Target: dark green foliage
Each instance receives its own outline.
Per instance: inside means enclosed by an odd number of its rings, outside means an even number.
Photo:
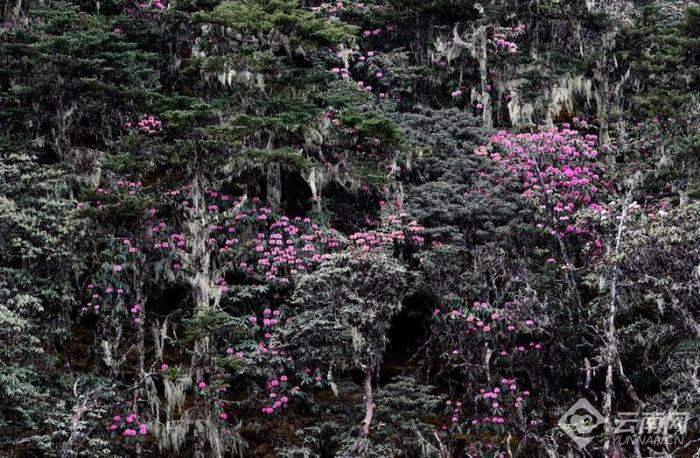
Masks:
[[[517,186],[493,166],[487,158],[475,156],[472,151],[484,140],[477,120],[465,113],[455,109],[441,110],[419,109],[414,113],[401,115],[400,123],[415,143],[425,154],[413,160],[413,165],[407,177],[409,196],[408,210],[424,224],[435,239],[460,245],[515,236],[527,219],[527,210],[523,209],[522,201],[517,194]]]
[[[72,375],[63,371],[62,366],[70,364],[63,352],[70,339],[70,318],[75,302],[77,281],[84,267],[85,252],[77,257],[75,253],[79,236],[85,229],[77,213],[64,178],[65,171],[56,166],[44,166],[24,154],[9,154],[0,160],[0,311],[0,394],[3,400],[0,409],[0,428],[5,432],[0,443],[0,449],[10,445],[14,438],[23,438],[28,449],[36,447],[50,453],[66,438],[56,425],[65,425],[71,406],[69,402]]]
[[[310,364],[333,360],[341,370],[353,367],[362,368],[376,368],[381,363],[386,342],[386,335],[392,318],[401,309],[401,299],[406,293],[407,281],[405,269],[398,261],[384,253],[362,252],[352,252],[334,256],[316,272],[301,279],[295,292],[295,301],[300,312],[294,316],[282,335],[282,341],[303,348],[304,359]]]
[[[571,456],[582,453],[556,425],[560,415],[577,399],[586,398],[602,410],[607,396],[611,412],[681,410],[698,417],[700,126],[700,8],[684,0],[487,2],[444,0],[375,0],[322,3],[316,0],[6,1],[0,33],[0,456],[215,456],[304,457]],[[587,208],[560,217],[586,221],[585,233],[560,245],[537,219],[548,209],[484,148],[496,128],[520,132],[565,122],[596,138],[603,212]],[[600,426],[585,454],[627,457],[635,448]],[[697,449],[697,420],[680,442],[639,446],[642,454],[685,456]],[[526,400],[505,399],[497,407],[482,394],[511,378]],[[309,226],[311,236],[277,246],[266,237]],[[314,263],[294,268],[279,259],[306,249],[318,256]],[[292,271],[283,283],[256,270],[266,260]],[[263,213],[239,213],[237,196],[265,208]],[[506,418],[502,426],[472,422],[486,416]],[[510,53],[497,40],[506,35],[518,48]],[[267,227],[264,218],[285,223]]]
[[[631,66],[636,76],[644,81],[645,86],[638,96],[639,108],[643,114],[661,116],[678,116],[680,110],[697,104],[697,94],[700,88],[700,8],[696,6],[688,8],[680,18],[672,13],[673,7],[665,9],[663,5],[658,4],[644,9],[640,22],[642,27],[629,31],[620,38],[625,42],[621,45],[621,58],[631,61]]]

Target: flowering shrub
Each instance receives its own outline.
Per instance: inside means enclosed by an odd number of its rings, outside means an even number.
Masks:
[[[141,309],[140,303],[133,304],[129,302],[135,298],[131,280],[134,271],[136,259],[139,255],[137,249],[128,238],[112,241],[102,253],[104,261],[101,267],[95,274],[92,281],[86,285],[88,299],[83,308],[82,312],[93,311],[97,313],[112,313],[122,316],[132,316],[135,322],[139,323],[139,316]]]
[[[169,4],[169,0],[126,0],[124,3],[124,12],[126,16],[130,21],[130,26],[144,26],[147,24],[157,24],[160,20],[162,15],[166,10]]]
[[[505,301],[496,305],[483,300],[467,301],[450,292],[433,312],[432,345],[428,352],[440,358],[440,366],[455,380],[460,380],[454,386],[454,396],[446,403],[444,411],[447,421],[441,427],[439,431],[448,442],[458,441],[465,433],[476,440],[471,441],[472,451],[497,456],[506,449],[506,438],[510,435],[519,435],[539,424],[540,418],[528,401],[533,391],[522,386],[538,382],[531,380],[533,373],[527,369],[538,365],[547,346],[538,337],[543,327],[533,318],[534,298],[521,297]]]
[[[295,275],[310,271],[330,256],[331,252],[341,249],[347,244],[335,230],[323,228],[308,218],[292,218],[274,213],[256,198],[232,197],[224,192],[209,190],[204,197],[204,211],[209,237],[204,242],[208,251],[218,257],[226,269],[214,282],[221,295],[226,296],[231,289],[224,274],[235,273],[252,282],[260,281],[283,286],[289,284]],[[148,207],[139,225],[140,231],[127,238],[108,241],[101,255],[102,263],[87,286],[88,299],[82,309],[103,315],[105,319],[120,321],[125,319],[142,327],[146,318],[143,303],[134,302],[143,295],[144,284],[138,281],[149,269],[165,269],[176,276],[190,268],[188,261],[194,243],[185,232],[176,230],[165,218],[159,218],[156,208]],[[283,366],[293,368],[293,359],[277,349],[274,339],[284,319],[284,310],[273,307],[266,307],[258,312],[240,317],[251,339],[228,345],[224,352],[226,357],[260,370],[274,372]],[[264,413],[272,413],[287,407],[289,399],[301,397],[300,386],[292,385],[285,373],[266,384],[270,395],[264,407]],[[122,205],[125,199],[135,198],[142,189],[141,183],[118,179],[113,189],[100,188],[92,204],[95,209],[107,208],[105,204]],[[193,198],[188,187],[162,193],[164,203],[186,214],[193,209]],[[195,380],[196,393],[218,409],[220,394],[225,391],[225,385],[217,385],[215,390],[204,380]],[[311,379],[307,370],[296,372],[301,386],[308,385],[324,386],[324,378],[318,369]],[[160,370],[165,378],[176,375],[167,363],[160,363]],[[137,248],[136,238],[141,246]]]
[[[581,234],[594,239],[595,251],[601,247],[601,240],[596,236],[595,229],[585,217],[584,212],[604,213],[606,209],[605,202],[608,194],[613,191],[611,184],[603,179],[605,168],[598,160],[599,152],[596,148],[596,136],[592,134],[583,134],[567,125],[560,129],[554,128],[531,133],[513,134],[506,131],[500,131],[491,136],[489,144],[480,146],[474,150],[475,155],[488,156],[519,180],[524,190],[523,195],[535,202],[540,222],[538,226],[553,235],[561,237]]]
[[[258,278],[268,282],[286,284],[290,282],[293,275],[311,269],[327,258],[330,252],[340,249],[344,244],[340,235],[332,228],[326,229],[313,222],[310,218],[291,217],[275,214],[269,207],[263,206],[258,198],[234,198],[224,193],[212,190],[207,192],[206,207],[209,217],[210,236],[207,243],[213,253],[218,253],[220,258],[238,272]],[[160,246],[167,244],[175,249],[186,249],[187,243],[180,233],[170,234],[170,241],[164,240]],[[223,277],[220,284],[223,293],[228,291]],[[185,209],[190,208],[190,201],[184,200],[181,205]]]
[[[143,132],[149,134],[153,134],[162,131],[162,125],[161,120],[153,116],[145,116],[138,122],[138,128]]]
[[[417,221],[412,219],[407,223],[407,214],[404,212],[387,214],[383,219],[380,229],[353,233],[348,237],[350,242],[364,251],[368,251],[388,248],[393,249],[397,245],[406,245],[419,248],[426,242],[423,236],[424,228]]]
[[[128,440],[135,437],[137,441],[143,441],[148,432],[148,427],[146,423],[141,423],[139,420],[139,416],[135,413],[128,413],[123,415],[116,415],[112,418],[112,422],[107,428],[111,433],[112,437],[121,436]]]
[[[282,374],[277,378],[273,378],[267,382],[266,387],[268,394],[268,399],[265,404],[261,409],[262,412],[266,414],[272,414],[278,411],[288,408],[290,399],[290,397],[296,397],[300,396],[300,386],[291,386],[287,375]]]
[[[152,115],[144,115],[138,122],[135,126],[130,122],[126,122],[123,127],[129,128],[133,127],[144,133],[149,134],[156,134],[162,130],[162,124],[161,120],[156,117]],[[121,30],[118,31],[121,33]]]
[[[469,350],[472,341],[489,344],[489,360],[498,365],[509,365],[525,361],[529,353],[542,350],[544,345],[532,336],[538,328],[534,320],[528,316],[526,304],[518,300],[506,302],[499,307],[494,306],[486,302],[476,301],[469,305],[455,295],[448,295],[443,306],[434,310],[435,326],[442,328],[435,333],[440,335],[447,354],[445,356],[453,367],[461,367],[469,362],[474,356]]]
[[[521,23],[514,27],[498,27],[493,29],[489,38],[490,43],[492,44],[496,52],[500,50],[505,50],[510,53],[515,53],[519,50],[517,44],[512,40],[516,37],[522,34],[525,30],[525,24]]]

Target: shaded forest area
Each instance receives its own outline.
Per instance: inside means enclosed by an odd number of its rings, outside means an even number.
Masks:
[[[0,10],[0,455],[11,457],[190,456],[199,457],[700,457],[700,5],[685,0],[337,0],[4,0]],[[570,410],[580,398],[591,404],[583,413]],[[637,429],[621,429],[620,418],[632,419]],[[674,413],[686,415],[684,426],[671,421]]]

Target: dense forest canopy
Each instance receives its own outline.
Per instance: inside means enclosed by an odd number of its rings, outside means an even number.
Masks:
[[[700,456],[700,6],[691,0],[335,0],[4,0],[0,32],[0,455],[9,457],[78,456],[425,457]]]

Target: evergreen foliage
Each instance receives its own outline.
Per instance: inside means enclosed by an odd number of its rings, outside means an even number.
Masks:
[[[12,0],[3,4],[0,34],[0,456],[378,457],[696,456],[699,442],[700,123],[700,8],[687,0],[484,2],[444,0],[105,0]],[[585,447],[575,442],[557,422],[582,397],[602,414]],[[618,432],[614,421],[630,411],[640,418],[657,413],[688,413],[685,430]]]

